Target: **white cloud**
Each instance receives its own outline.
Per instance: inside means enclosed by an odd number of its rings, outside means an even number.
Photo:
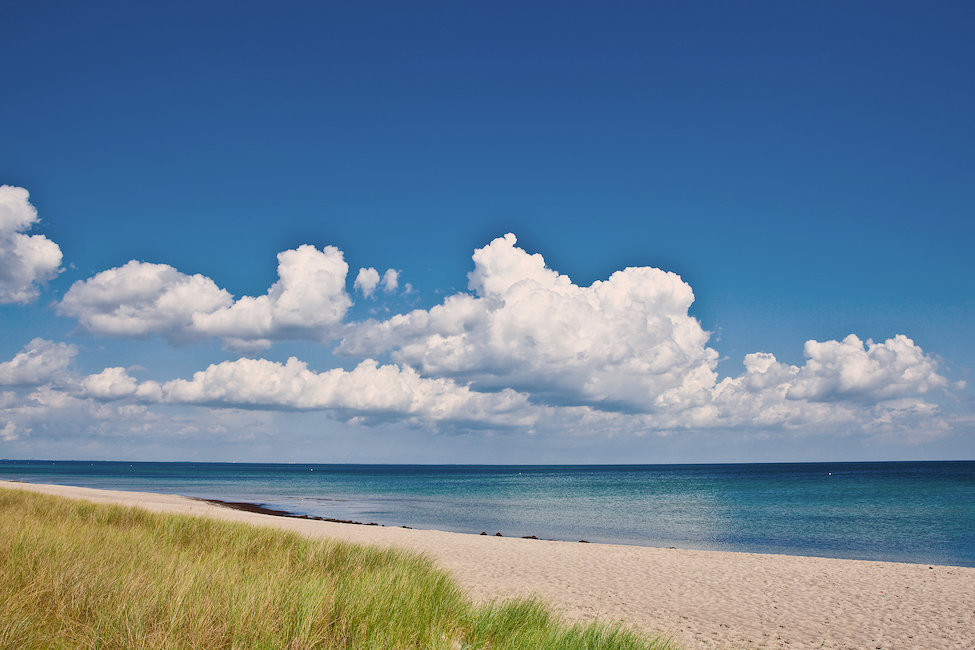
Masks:
[[[866,345],[852,333],[842,341],[806,341],[804,352],[808,360],[798,374],[787,396],[793,399],[808,399],[814,401],[827,401],[839,399],[857,399],[878,400],[926,393],[935,388],[946,388],[949,382],[937,372],[938,364],[908,337],[900,334],[880,344],[868,340]]]
[[[26,189],[2,184],[0,188],[0,303],[27,303],[39,295],[40,285],[56,277],[61,271],[62,252],[57,244],[41,235],[22,234],[38,222],[37,210],[29,203],[29,194]]]
[[[168,265],[142,262],[131,260],[122,266],[103,271],[88,279],[74,283],[57,307],[59,313],[76,318],[84,328],[93,333],[112,336],[137,337],[158,334],[174,341],[183,341],[198,335],[194,328],[194,315],[201,313],[211,313],[232,303],[232,295],[218,287],[211,279],[199,274],[187,275]]]
[[[57,343],[39,338],[32,339],[12,360],[0,364],[0,385],[37,385],[65,379],[67,371],[78,350],[75,346],[63,343]]]
[[[369,298],[374,292],[380,281],[380,277],[378,272],[375,268],[370,267],[366,268],[360,268],[354,283],[354,289],[360,291],[364,297]]]
[[[353,355],[377,355],[390,350],[394,359],[429,377],[448,377],[482,391],[509,388],[528,394],[533,401],[554,406],[580,406],[613,414],[601,422],[633,431],[741,427],[813,428],[826,425],[864,427],[909,415],[936,415],[937,407],[919,398],[935,388],[949,388],[936,360],[902,334],[882,343],[864,342],[852,335],[842,341],[806,342],[807,363],[799,367],[779,363],[772,354],[756,353],[744,357],[745,373],[719,381],[715,369],[718,354],[708,346],[708,334],[688,312],[694,297],[690,287],[675,274],[648,267],[628,268],[613,274],[609,279],[584,288],[546,267],[543,257],[520,250],[510,233],[475,251],[468,285],[475,295],[455,294],[433,308],[352,326],[337,351]],[[571,418],[583,412],[571,410]]]
[[[794,426],[846,422],[864,426],[886,424],[909,417],[916,420],[920,415],[937,416],[937,407],[919,398],[937,388],[951,388],[947,379],[938,373],[938,363],[906,336],[898,335],[882,343],[864,342],[852,334],[841,341],[807,341],[804,348],[807,361],[800,367],[779,363],[772,354],[758,353],[747,355],[744,362],[746,372],[739,376],[722,380],[714,389],[715,417],[728,424],[743,425],[783,425]]]
[[[384,292],[389,293],[393,292],[398,288],[399,276],[399,272],[394,269],[387,269],[383,275],[382,284]]]
[[[898,335],[882,343],[864,342],[852,334],[841,341],[807,341],[804,347],[807,362],[801,367],[779,363],[771,353],[757,353],[746,355],[744,363],[747,372],[736,378],[726,378],[717,389],[752,394],[773,393],[783,400],[817,402],[873,402],[926,394],[934,389],[951,387],[947,379],[938,373],[938,363],[905,335]],[[964,383],[953,386],[963,388]]]
[[[354,289],[360,291],[364,298],[369,298],[374,294],[377,287],[381,286],[385,293],[391,293],[397,289],[399,285],[399,271],[392,269],[387,269],[381,277],[376,269],[371,267],[360,268],[354,283]]]
[[[83,378],[80,382],[80,386],[85,395],[101,401],[112,401],[127,398],[134,398],[141,401],[154,402],[162,401],[161,386],[155,381],[139,382],[129,374],[125,368],[119,367],[106,368],[100,372]]]
[[[64,390],[48,386],[39,387],[0,405],[0,439],[30,453],[41,453],[39,449],[46,449],[48,454],[63,455],[65,449],[81,450],[82,454],[113,457],[122,447],[116,445],[161,445],[165,448],[172,441],[194,438],[196,443],[205,443],[212,438],[235,439],[246,437],[252,439],[258,433],[263,437],[271,437],[276,434],[270,415],[229,409],[196,409],[173,407],[160,407],[150,403],[158,399],[141,396],[142,389],[154,382],[142,382],[131,398],[109,403],[77,392],[73,386]]]
[[[536,399],[555,404],[587,404],[603,408],[648,411],[663,402],[673,402],[706,389],[714,383],[717,353],[706,346],[708,335],[688,312],[694,296],[689,286],[675,274],[648,267],[626,269],[588,287],[576,286],[569,278],[546,267],[540,254],[531,255],[515,246],[515,237],[509,234],[474,252],[474,269],[469,275],[469,287],[477,296],[458,294],[430,310],[419,310],[378,323],[369,323],[352,330],[337,350],[346,354],[375,355],[393,349],[393,358],[429,376],[446,376],[472,382],[474,388],[492,390],[509,387],[532,394]]]
[[[86,394],[97,399],[108,401],[132,396],[136,393],[138,386],[137,380],[129,375],[123,367],[109,367],[96,374],[90,375],[81,380],[81,386]]]
[[[0,188],[0,232],[18,232],[28,229],[38,221],[37,211],[29,201],[29,192],[24,188],[2,184]]]
[[[264,296],[244,296],[235,302],[230,294],[203,275],[186,275],[167,265],[132,261],[122,266],[101,272],[87,280],[75,282],[58,306],[59,313],[77,318],[83,327],[95,334],[136,337],[158,334],[172,341],[182,341],[209,336],[220,336],[233,347],[265,348],[274,339],[327,339],[333,327],[342,321],[351,302],[345,290],[345,280],[348,268],[340,250],[326,246],[321,252],[309,244],[278,253],[278,279]]]
[[[332,328],[341,322],[352,303],[345,289],[348,266],[340,249],[327,245],[321,252],[311,245],[304,245],[278,254],[278,279],[265,295],[256,298],[242,297],[232,305],[209,313],[201,311],[194,316],[193,325],[197,331],[218,336],[247,340],[254,339],[300,339],[323,340],[330,336]]]
[[[7,421],[0,431],[0,439],[4,442],[12,442],[20,438],[20,434],[18,433],[16,425],[11,421]]]
[[[191,380],[176,379],[162,385],[163,401],[174,403],[237,406],[271,409],[329,409],[339,411],[346,418],[386,419],[396,417],[430,422],[453,421],[500,425],[530,425],[532,421],[531,408],[525,397],[510,390],[487,394],[474,392],[449,380],[422,378],[413,369],[379,364],[372,360],[365,360],[350,372],[339,368],[320,373],[309,370],[306,363],[292,357],[284,364],[262,359],[243,358],[211,365],[205,370],[195,373]]]
[[[0,368],[0,384],[38,387],[0,394],[0,423],[13,422],[10,436],[46,429],[45,413],[92,423],[127,422],[123,428],[153,427],[168,410],[203,411],[239,408],[268,411],[327,411],[333,419],[371,424],[389,422],[453,429],[480,427],[613,435],[709,430],[858,432],[896,437],[909,428],[940,436],[949,426],[928,394],[954,388],[942,374],[938,361],[902,334],[878,343],[851,335],[840,341],[807,341],[803,365],[784,364],[764,351],[746,355],[742,374],[718,380],[716,351],[709,347],[709,335],[689,313],[695,294],[678,275],[649,267],[626,268],[585,287],[547,267],[542,256],[521,250],[510,233],[475,251],[468,292],[449,296],[440,305],[379,321],[349,324],[338,351],[367,359],[353,369],[316,372],[294,356],[285,363],[245,358],[214,364],[186,379],[140,382],[119,366],[81,377],[67,371],[77,351],[74,346],[36,339]],[[204,275],[185,275],[170,266],[133,261],[74,284],[57,308],[94,333],[128,336],[161,335],[174,342],[216,335],[235,347],[259,348],[281,338],[326,340],[337,332],[351,303],[345,288],[348,267],[339,249],[304,246],[278,254],[278,279],[264,296],[234,298]],[[366,296],[399,288],[399,271],[360,269],[354,287]],[[387,352],[393,363],[380,364],[372,359]]]

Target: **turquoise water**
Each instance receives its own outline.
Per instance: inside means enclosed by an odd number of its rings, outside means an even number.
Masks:
[[[826,463],[620,466],[299,465],[199,463],[131,463],[60,461],[0,461],[0,478],[100,488],[156,492],[255,503],[300,514],[458,532],[495,534],[653,546],[786,554],[975,566],[975,462]]]

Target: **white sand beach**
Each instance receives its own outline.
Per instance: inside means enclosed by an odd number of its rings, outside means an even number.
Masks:
[[[476,601],[537,594],[569,619],[619,621],[672,638],[686,648],[975,648],[975,568],[720,552],[664,549],[617,545],[572,543],[460,534],[439,531],[343,524],[250,513],[177,496],[0,481],[0,487],[27,490],[96,502],[138,506],[149,510],[219,518],[292,530],[311,537],[328,537],[360,543],[394,546],[425,553],[454,575]]]

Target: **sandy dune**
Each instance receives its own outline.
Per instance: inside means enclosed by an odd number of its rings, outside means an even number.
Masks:
[[[177,496],[0,481],[0,487],[23,489],[98,502],[134,505],[155,511],[181,513],[241,521],[297,531],[312,537],[331,537],[354,542],[396,546],[426,553],[451,573],[479,600],[534,594],[545,599],[570,618],[626,622],[643,629],[671,636],[686,648],[816,647],[842,648],[975,648],[975,568],[923,565],[736,553],[660,549],[628,546],[517,539],[398,528],[349,525],[248,513]]]

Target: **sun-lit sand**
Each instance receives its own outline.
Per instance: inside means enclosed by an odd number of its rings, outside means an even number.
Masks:
[[[426,553],[452,573],[476,600],[537,594],[571,619],[618,621],[671,637],[687,648],[810,647],[848,648],[975,648],[975,568],[720,552],[662,549],[629,546],[518,539],[399,528],[342,524],[250,513],[177,496],[0,481],[0,487],[23,489],[97,502],[136,505],[150,510],[214,517],[294,530],[312,537],[330,537],[353,542],[396,546]]]

